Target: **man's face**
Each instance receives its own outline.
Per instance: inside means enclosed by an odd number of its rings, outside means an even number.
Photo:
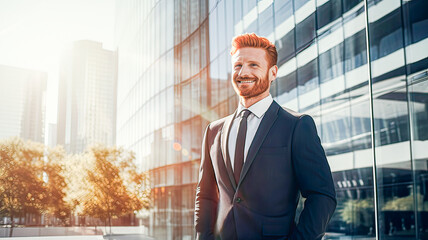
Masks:
[[[232,57],[232,84],[236,93],[243,98],[248,99],[260,96],[268,95],[271,82],[276,78],[276,70],[272,75],[272,70],[268,66],[268,62],[266,58],[266,50],[261,48],[246,47],[238,49],[236,53]],[[271,68],[277,68],[275,66]]]

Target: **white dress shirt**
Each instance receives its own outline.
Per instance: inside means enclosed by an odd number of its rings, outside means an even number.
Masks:
[[[247,119],[247,129],[245,142],[244,153],[244,163],[246,160],[247,154],[256,133],[265,113],[273,102],[273,97],[269,94],[270,95],[254,104],[248,108],[251,112]],[[247,109],[240,103],[239,103],[236,116],[232,123],[228,139],[228,150],[232,168],[234,168],[234,163],[235,151],[239,124],[241,113],[242,115],[242,110]]]

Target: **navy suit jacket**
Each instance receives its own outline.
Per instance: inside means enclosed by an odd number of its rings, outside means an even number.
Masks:
[[[209,124],[204,135],[198,184],[196,192],[195,211],[195,224],[197,239],[299,239],[304,240],[321,239],[325,232],[326,227],[336,207],[336,196],[330,169],[313,120],[310,116],[296,113],[283,108],[274,101],[265,114],[260,124],[249,150],[241,174],[239,182],[235,183],[233,172],[228,154],[227,140],[232,122],[236,113]],[[306,200],[297,225],[294,223],[296,208],[301,194]]]

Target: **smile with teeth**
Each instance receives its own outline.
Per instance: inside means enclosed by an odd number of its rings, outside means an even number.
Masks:
[[[252,83],[256,81],[254,80],[250,80],[244,81],[240,80],[242,81],[238,81],[238,83]]]

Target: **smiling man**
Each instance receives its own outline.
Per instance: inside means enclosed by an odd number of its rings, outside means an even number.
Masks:
[[[195,202],[195,226],[198,239],[299,239],[304,240],[321,239],[336,206],[335,192],[330,169],[313,120],[310,116],[297,113],[282,107],[273,100],[269,92],[271,84],[277,76],[277,52],[275,46],[265,38],[252,34],[244,34],[233,38],[231,51],[233,72],[232,85],[240,100],[237,110],[230,116],[210,123],[206,130],[202,147],[201,164]],[[294,220],[300,193],[306,200],[297,226]]]

